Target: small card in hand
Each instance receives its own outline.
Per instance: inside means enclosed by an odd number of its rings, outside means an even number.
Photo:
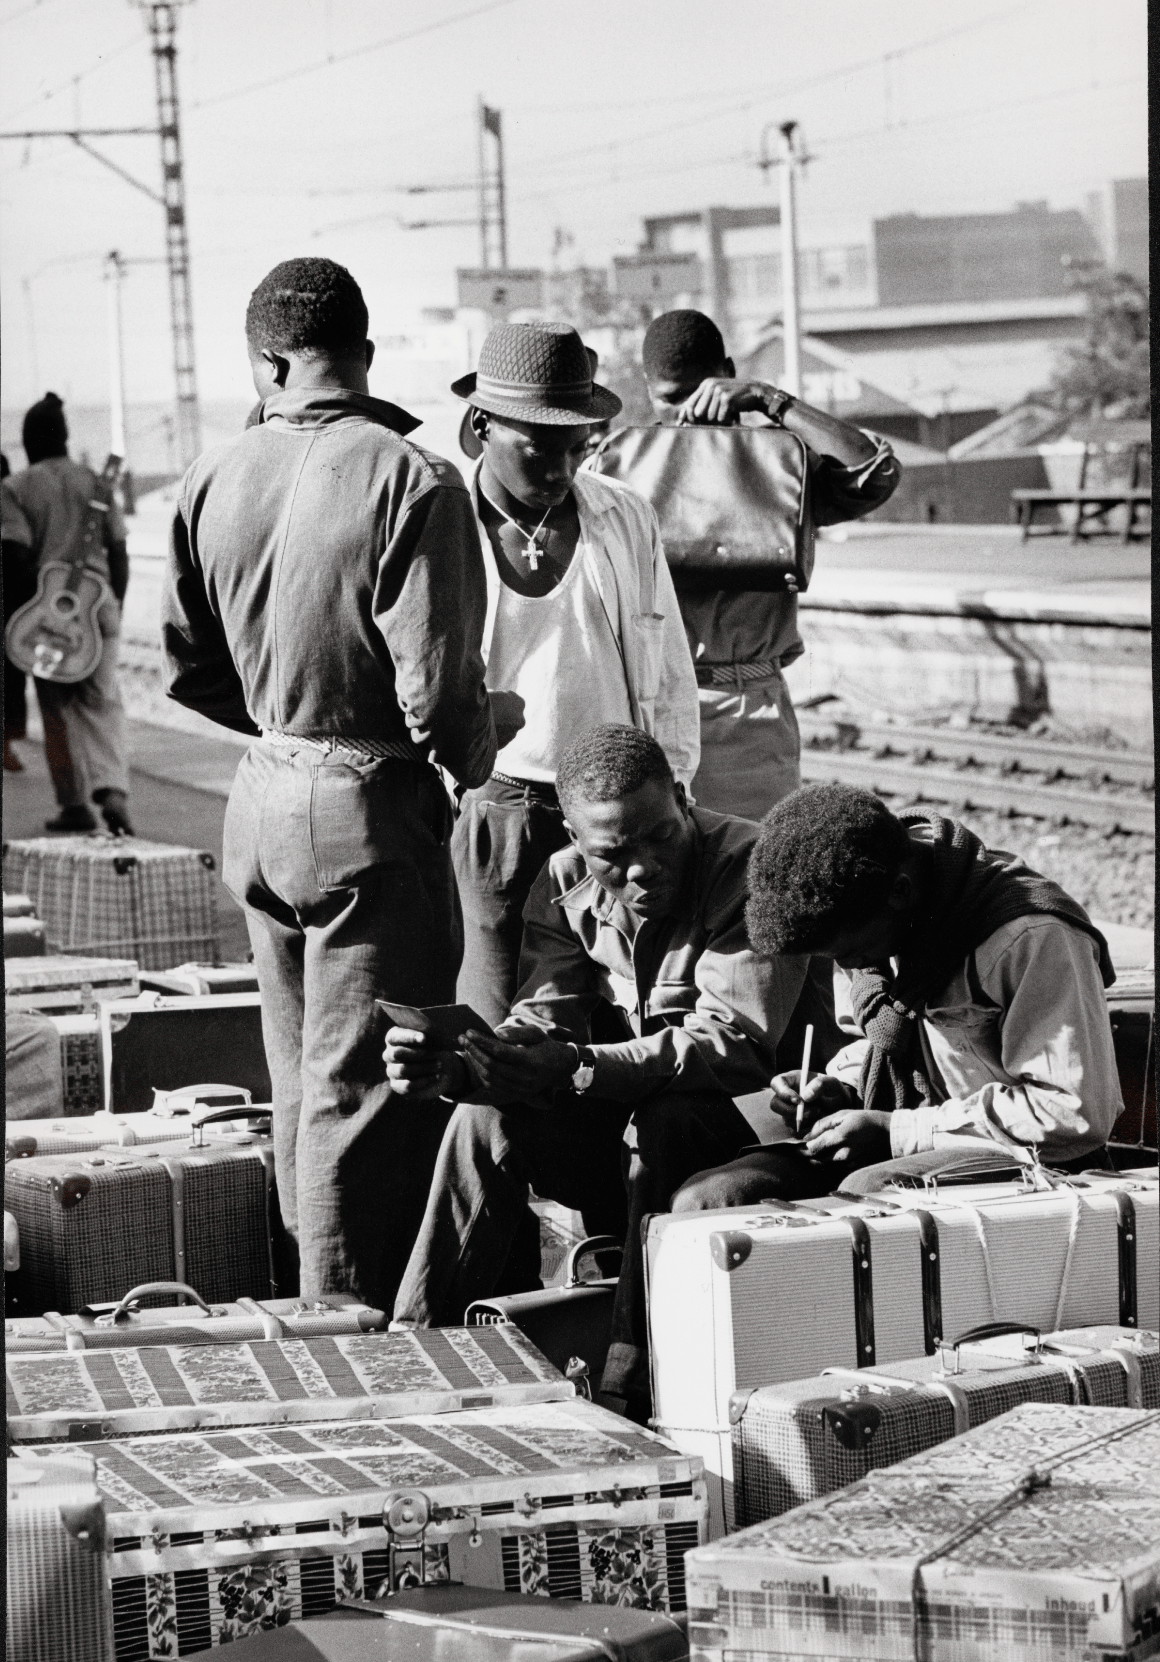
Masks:
[[[441,1050],[458,1051],[460,1036],[471,1030],[493,1037],[493,1030],[469,1005],[460,1004],[426,1007],[414,1007],[378,999],[375,1004],[389,1016],[392,1025],[431,1036]]]

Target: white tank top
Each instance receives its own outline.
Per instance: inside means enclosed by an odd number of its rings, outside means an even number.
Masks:
[[[573,740],[602,722],[632,723],[631,708],[619,646],[610,622],[588,567],[592,556],[582,539],[562,582],[545,597],[525,597],[501,582],[487,666],[486,683],[491,690],[515,690],[524,700],[525,726],[498,755],[495,769],[514,777],[552,783],[560,757]]]

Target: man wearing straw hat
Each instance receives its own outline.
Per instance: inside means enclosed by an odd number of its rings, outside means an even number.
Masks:
[[[694,671],[654,512],[636,492],[577,470],[586,455],[590,426],[618,414],[620,399],[594,382],[590,357],[575,329],[553,322],[497,325],[483,342],[478,371],[457,381],[451,389],[469,404],[471,429],[482,450],[470,484],[488,580],[484,643],[488,688],[520,694],[526,725],[499,753],[490,781],[465,793],[452,850],[464,915],[465,945],[458,995],[494,1026],[505,1018],[516,990],[524,905],[542,865],[569,840],[553,784],[558,760],[574,739],[602,723],[630,724],[656,736],[680,784],[689,786],[699,760],[699,715]]]

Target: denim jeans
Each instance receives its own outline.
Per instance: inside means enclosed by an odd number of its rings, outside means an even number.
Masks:
[[[668,1211],[671,1195],[689,1175],[730,1157],[752,1137],[752,1130],[731,1099],[662,1096],[636,1106],[564,1092],[550,1109],[459,1105],[444,1137],[424,1218],[395,1306],[395,1319],[426,1327],[459,1323],[470,1301],[513,1289],[501,1284],[530,1190],[581,1211],[587,1232],[614,1234],[626,1244],[613,1312],[612,1339],[601,1388],[607,1394],[639,1401],[648,1395],[648,1350],[641,1226],[647,1214]]]
[[[239,765],[225,817],[223,879],[246,913],[262,1000],[263,1034],[273,1088],[275,1167],[284,1221],[299,1243],[303,1297],[347,1290],[388,1311],[420,1221],[438,1146],[451,1109],[438,1103],[411,1105],[391,1094],[382,1057],[386,1021],[375,998],[421,1005],[452,1002],[462,943],[460,915],[449,856],[451,806],[437,773],[425,763],[385,760],[356,766],[315,751],[257,742]]]
[[[569,843],[562,816],[553,796],[493,780],[465,794],[452,841],[453,861],[464,917],[464,951],[457,996],[493,1026],[507,1018],[517,987],[524,907],[534,881],[551,854]]]

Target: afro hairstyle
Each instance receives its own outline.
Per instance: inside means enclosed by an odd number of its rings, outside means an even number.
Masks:
[[[899,869],[913,848],[905,826],[870,792],[837,783],[801,787],[767,813],[750,857],[748,872],[749,894],[746,917],[750,943],[758,955],[805,954],[822,950],[839,932],[862,927],[884,907]]]
[[[363,354],[370,319],[361,290],[347,269],[326,258],[297,258],[279,264],[268,273],[251,295],[246,314],[246,337],[251,350],[326,354],[342,358]]]
[[[674,775],[664,751],[654,737],[633,726],[609,723],[595,727],[573,742],[562,757],[556,776],[556,791],[564,812],[573,801],[608,802],[633,794],[651,780],[658,779],[673,785]]]
[[[642,357],[645,374],[649,380],[683,380],[697,371],[706,375],[720,370],[727,358],[724,339],[717,325],[706,314],[690,309],[677,309],[659,315],[650,324],[643,340]]]
[[[38,461],[65,454],[69,435],[62,399],[51,390],[39,401],[30,407],[24,418],[22,428],[22,442],[30,465]]]

